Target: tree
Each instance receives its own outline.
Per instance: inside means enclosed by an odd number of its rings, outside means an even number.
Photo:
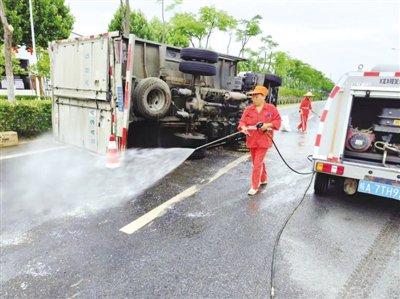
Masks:
[[[173,0],[173,3],[169,4],[170,5],[165,6],[166,2],[165,0],[157,0],[157,2],[161,3],[162,11],[162,24],[163,26],[161,31],[162,33],[161,37],[160,42],[164,43],[166,41],[167,29],[167,25],[165,17],[165,12],[168,11],[175,9],[175,7],[181,4],[182,4],[182,0]]]
[[[157,42],[161,42],[166,41],[166,37],[168,34],[168,30],[169,24],[163,24],[163,23],[159,18],[155,17],[153,17],[153,18],[149,23],[149,27],[151,28],[152,34],[151,32],[152,37],[152,41],[153,40]]]
[[[318,92],[328,93],[333,87],[334,83],[329,79],[321,72],[312,67],[308,64],[298,59],[292,58],[285,52],[278,52],[273,55],[272,69],[273,67],[275,74],[283,78],[284,83],[285,87],[302,90],[312,90]]]
[[[47,77],[47,79],[50,75],[50,60],[49,55],[47,50],[39,47],[37,50],[37,59],[38,59],[36,64],[31,65],[29,69],[32,74],[39,77]]]
[[[249,48],[245,48],[243,52],[247,60],[239,62],[238,68],[239,72],[245,71],[248,72],[260,72],[262,71],[261,66],[263,62],[263,57],[261,56],[259,51],[255,51]]]
[[[243,57],[244,51],[250,39],[262,33],[262,31],[260,27],[260,21],[262,20],[262,16],[258,15],[255,16],[249,20],[240,20],[239,23],[240,25],[236,32],[237,41],[241,43],[241,47],[239,52],[239,56]]]
[[[27,71],[20,66],[20,62],[16,57],[14,52],[12,51],[11,55],[12,61],[12,73],[15,75],[26,75],[27,73]],[[0,59],[0,78],[5,75],[5,56],[3,55],[4,51],[4,45],[2,44],[0,44],[0,54],[1,52]]]
[[[272,50],[278,46],[278,45],[279,44],[272,40],[272,36],[270,35],[268,35],[261,38],[261,43],[262,41],[263,45],[260,49],[260,52],[264,54],[264,59],[263,64],[262,71],[266,71],[270,72],[271,71],[271,67],[273,52]],[[266,66],[268,65],[268,67],[266,70]],[[268,58],[267,60],[267,56],[268,54]]]
[[[46,48],[49,41],[68,38],[71,34],[74,21],[73,17],[68,6],[66,6],[64,0],[33,0],[33,16],[36,41],[37,45]],[[10,24],[14,27],[13,40],[13,45],[24,45],[31,47],[32,45],[29,8],[26,0],[3,0],[7,17]],[[4,31],[1,27],[0,31]]]
[[[229,15],[223,10],[218,10],[214,7],[205,6],[205,7],[200,8],[199,15],[199,20],[205,27],[205,33],[206,41],[205,48],[208,48],[210,37],[214,30],[217,29],[221,31],[226,32],[229,28],[236,27],[237,23],[236,19]]]
[[[278,44],[272,40],[272,35],[268,35],[261,38],[262,44],[263,45],[256,50],[253,50],[249,48],[245,48],[243,52],[245,57],[248,61],[241,62],[239,67],[240,71],[266,72],[271,73],[271,67],[273,54],[272,49],[276,47]],[[268,69],[267,67],[268,64]]]
[[[283,52],[284,51],[280,51],[274,54],[274,60],[272,64],[272,68],[274,69],[275,74],[282,77],[286,77],[290,58],[287,53]]]
[[[136,35],[137,37],[152,40],[154,40],[154,33],[149,25],[148,21],[144,15],[141,11],[131,11],[130,16],[130,32]],[[113,18],[110,22],[108,28],[109,31],[118,31],[123,32],[123,16],[126,10],[125,5],[121,5],[115,13]]]
[[[229,35],[229,39],[228,41],[226,53],[229,54],[233,36],[234,36],[235,32],[236,29],[238,24],[237,20],[236,19],[234,24],[233,22],[227,29],[227,31]]]
[[[14,86],[14,80],[12,62],[12,37],[14,29],[12,25],[9,25],[8,21],[6,17],[5,6],[4,8],[3,0],[0,0],[0,18],[4,29],[3,30],[4,40],[5,44],[3,48],[4,52],[5,69],[6,73],[7,80],[7,84],[8,100],[11,101],[15,101]]]
[[[171,18],[170,22],[170,26],[171,34],[179,36],[181,40],[186,39],[195,48],[195,39],[197,39],[199,48],[203,44],[201,43],[202,39],[206,34],[206,26],[197,20],[196,15],[191,13],[178,13]]]
[[[189,46],[191,39],[193,41],[199,33],[199,27],[193,14],[176,14],[171,20],[171,21],[164,24],[159,18],[154,17],[149,23],[143,13],[139,11],[132,11],[130,15],[130,33],[134,33],[137,37],[159,42],[165,42],[172,45],[184,47]],[[125,5],[121,5],[115,13],[113,19],[110,21],[108,29],[110,31],[122,31],[122,26],[123,14],[125,11]],[[174,3],[179,3],[179,1],[175,1]]]
[[[124,9],[122,26],[123,28],[123,35],[127,37],[129,35],[130,31],[130,11],[129,0],[126,0],[125,6],[122,8]],[[122,5],[122,0],[121,2],[121,7]]]
[[[213,7],[202,7],[198,14],[188,13],[177,13],[167,22],[165,18],[165,11],[172,10],[178,5],[182,3],[182,0],[170,0],[173,2],[166,6],[166,0],[159,0],[162,6],[162,21],[155,16],[149,23],[141,11],[133,11],[130,16],[130,32],[139,37],[163,43],[167,43],[177,46],[186,47],[190,45],[194,47],[202,47],[203,41],[206,38],[205,48],[209,46],[212,33],[216,30],[225,31],[236,27],[237,21],[225,12],[221,10],[217,10]],[[109,31],[122,30],[122,17],[126,7],[121,3],[120,8],[115,12],[114,16],[109,25]]]

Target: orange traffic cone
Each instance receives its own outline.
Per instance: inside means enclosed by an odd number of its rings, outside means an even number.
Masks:
[[[111,134],[109,140],[109,142],[106,155],[106,167],[109,168],[116,168],[120,166],[120,162],[119,155],[116,142],[115,135]]]

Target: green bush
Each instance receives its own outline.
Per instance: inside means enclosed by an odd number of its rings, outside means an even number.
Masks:
[[[20,136],[27,137],[36,135],[50,130],[52,125],[51,118],[52,103],[50,99],[36,100],[28,100],[18,101],[14,104],[0,98],[0,131],[16,131]]]
[[[304,94],[308,91],[304,90],[292,89],[285,87],[280,87],[279,90],[278,103],[281,104],[287,104],[300,103],[304,96]],[[327,99],[327,95],[323,93],[313,91],[314,97],[313,96],[313,101],[318,101]]]
[[[46,100],[49,98],[39,97],[35,95],[26,95],[20,96],[22,95],[16,95],[15,98],[17,101],[22,100]],[[7,100],[7,95],[0,95],[0,100]]]

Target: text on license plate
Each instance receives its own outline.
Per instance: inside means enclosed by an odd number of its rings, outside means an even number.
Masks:
[[[374,182],[362,180],[359,181],[358,190],[360,192],[375,195],[390,198],[400,200],[400,187],[398,186],[393,186],[391,185]]]

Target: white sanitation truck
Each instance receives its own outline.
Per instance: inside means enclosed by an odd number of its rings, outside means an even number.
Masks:
[[[330,94],[320,119],[320,123],[316,137],[313,157],[314,163],[314,169],[317,173],[314,186],[315,194],[322,195],[328,192],[330,182],[335,181],[342,186],[347,194],[364,193],[400,200],[400,68],[396,66],[377,66],[370,71],[346,73]]]

